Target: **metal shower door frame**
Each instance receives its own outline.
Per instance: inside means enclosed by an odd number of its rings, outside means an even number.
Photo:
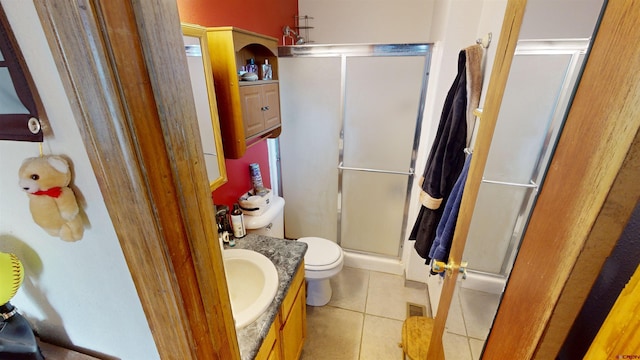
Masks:
[[[575,78],[575,83],[579,81],[579,75],[587,58],[579,59],[587,54],[591,39],[550,39],[540,40],[532,39],[530,40],[520,40],[516,47],[514,56],[540,55],[567,55],[571,56],[561,88],[560,94],[556,102],[556,106],[549,122],[545,138],[540,150],[529,184],[519,184],[513,185],[528,188],[528,192],[519,212],[507,250],[501,269],[500,276],[508,277],[514,262],[536,201],[550,165],[550,160],[561,135],[561,131],[572,100],[575,84],[571,87],[571,79]],[[483,178],[482,182],[489,183],[492,181]]]
[[[415,165],[422,127],[433,44],[429,43],[419,43],[417,44],[351,44],[343,45],[337,44],[293,46],[285,46],[279,47],[279,57],[337,57],[341,59],[340,85],[340,132],[338,144],[339,156],[337,168],[338,172],[337,244],[342,246],[342,211],[343,171],[355,171],[401,175],[408,176],[401,231],[399,238],[398,252],[394,258],[399,258],[402,253],[407,224],[410,199],[415,173]],[[407,57],[406,56],[425,57],[419,102],[416,117],[416,123],[409,167],[406,172],[380,169],[346,167],[343,162],[344,158],[344,132],[346,121],[346,104],[347,86],[346,82],[347,70],[347,59],[353,57]],[[349,251],[361,252],[352,249]]]

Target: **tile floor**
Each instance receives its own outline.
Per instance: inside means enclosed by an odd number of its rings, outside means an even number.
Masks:
[[[331,279],[333,291],[332,299],[326,306],[320,307],[307,306],[307,337],[301,358],[305,360],[321,360],[402,359],[402,351],[398,345],[401,340],[401,328],[406,315],[406,302],[428,306],[428,297],[425,283],[406,287],[402,276],[346,267],[339,274]]]
[[[463,360],[479,360],[487,337],[500,300],[500,294],[493,294],[461,287],[461,282],[458,282],[454,295],[447,320],[445,332],[443,335],[443,343],[446,359]]]
[[[375,360],[402,359],[402,351],[398,345],[401,340],[401,328],[406,315],[406,302],[424,305],[429,309],[428,297],[426,284],[406,283],[401,276],[353,268],[345,267],[340,274],[331,279],[333,291],[332,299],[326,306],[320,307],[307,306],[307,337],[301,359],[307,360]],[[482,338],[487,336],[491,320],[487,323],[485,315],[472,313],[486,306],[487,297],[474,290],[463,289],[456,294],[443,339],[447,359],[458,360],[477,359],[482,349]]]

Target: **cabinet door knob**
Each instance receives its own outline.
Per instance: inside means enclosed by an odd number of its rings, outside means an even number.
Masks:
[[[263,106],[265,107],[261,107],[261,111],[268,111],[269,110],[269,106]]]

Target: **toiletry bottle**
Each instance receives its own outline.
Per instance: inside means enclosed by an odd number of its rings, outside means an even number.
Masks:
[[[264,60],[264,64],[262,64],[262,80],[271,80],[272,78],[272,67],[270,63],[269,65],[269,61],[270,60],[266,59]]]
[[[255,73],[257,76],[258,70],[258,68],[255,62],[254,58],[250,58],[252,59],[247,60],[246,70],[250,73]]]
[[[243,215],[240,209],[239,204],[236,203],[231,213],[231,219],[233,230],[233,234],[234,238],[240,238],[245,237],[246,233]]]
[[[253,195],[257,195],[262,196],[268,192],[264,186],[262,180],[260,168],[258,163],[252,163],[249,165],[250,171],[250,175],[252,183],[253,191]]]

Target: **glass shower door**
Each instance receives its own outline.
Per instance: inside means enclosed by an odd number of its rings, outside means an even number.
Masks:
[[[285,212],[285,237],[319,236],[335,241],[347,250],[399,258],[407,220],[408,197],[413,179],[413,170],[425,97],[431,51],[431,44],[366,45],[332,45],[288,46],[279,48],[279,72],[283,131],[280,137],[280,152],[283,194],[286,201]]]
[[[340,243],[343,248],[363,252],[394,257],[398,257],[406,223],[406,207],[407,193],[413,171],[412,156],[422,92],[424,61],[423,57],[355,57],[347,59],[343,124],[339,190],[340,194]]]
[[[280,57],[279,62],[282,125],[283,131],[279,138],[283,196],[286,202],[284,215],[285,225],[285,237],[292,238],[315,236],[337,241],[337,204],[338,170],[336,166],[341,123],[340,118],[341,99],[340,95],[341,79],[340,58],[296,58]]]
[[[463,339],[473,345],[476,356],[480,356],[482,345],[489,335],[506,283],[511,271],[537,197],[559,137],[572,94],[582,67],[589,44],[588,40],[577,39],[573,40],[520,40],[515,51],[498,116],[464,248],[462,260],[468,261],[468,275],[466,280],[455,283],[455,292],[447,319],[445,337]],[[456,345],[444,340],[445,353],[454,354]],[[531,271],[536,272],[536,264],[531,264]],[[446,358],[456,358],[452,354]]]

